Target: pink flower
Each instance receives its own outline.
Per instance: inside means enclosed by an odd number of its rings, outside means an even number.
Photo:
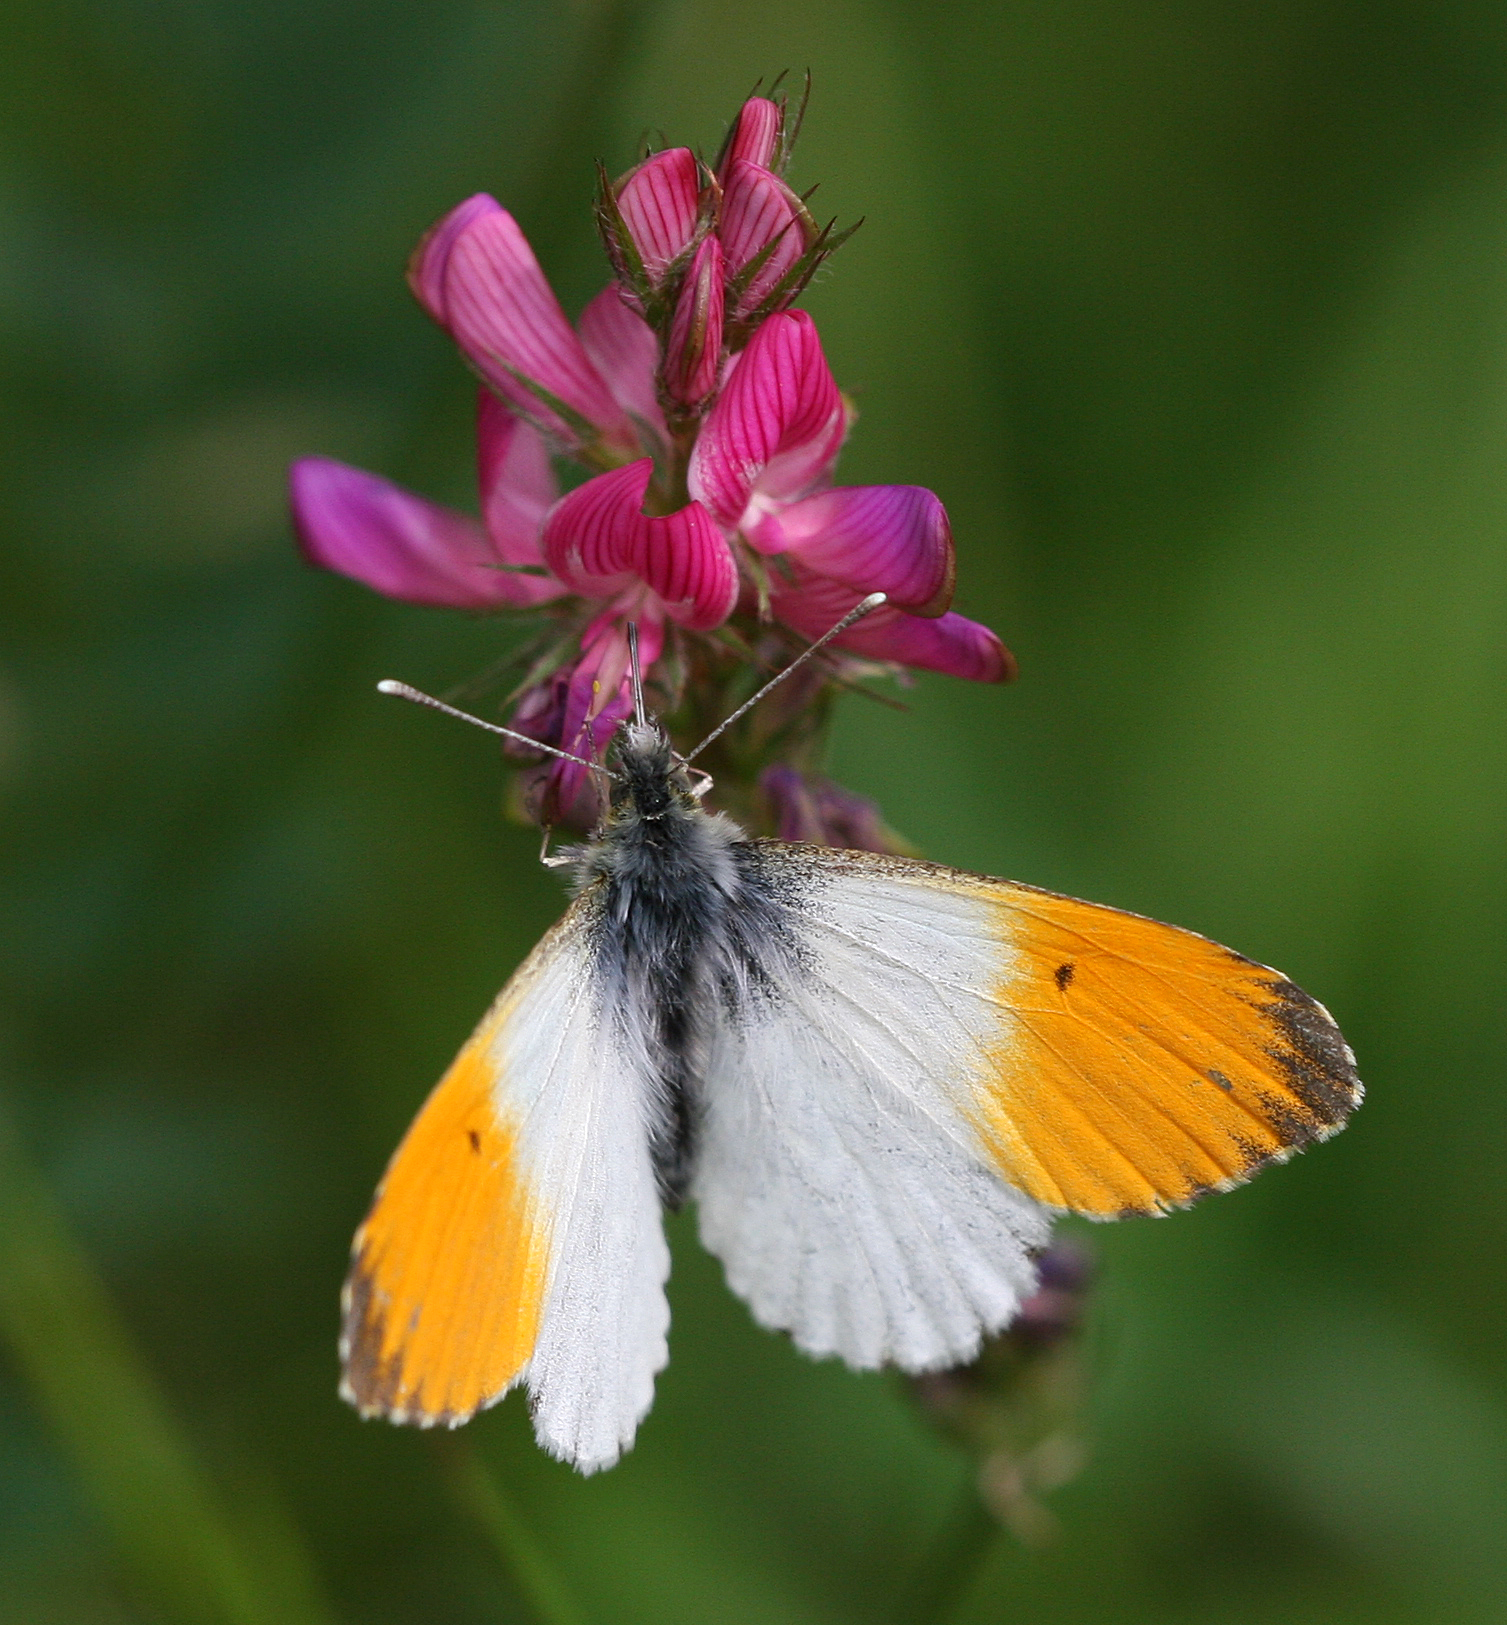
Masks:
[[[540,528],[559,491],[542,439],[483,390],[478,397],[478,466],[483,522],[412,494],[378,476],[316,456],[297,461],[290,471],[292,515],[302,549],[312,563],[357,579],[383,595],[416,603],[472,610],[531,607],[561,596],[566,588],[545,571]]]
[[[593,361],[584,338],[569,325],[514,217],[484,193],[459,204],[426,235],[409,266],[410,285],[431,316],[449,331],[478,375],[513,411],[544,433],[556,446],[596,463],[611,463],[636,452],[639,442],[629,414],[633,403]]]
[[[477,421],[481,521],[413,496],[377,476],[318,457],[295,463],[291,477],[294,520],[306,556],[394,598],[469,610],[539,609],[572,627],[578,653],[552,652],[519,702],[513,725],[531,738],[589,760],[599,757],[630,708],[626,625],[638,623],[643,669],[649,675],[673,631],[682,654],[695,658],[696,640],[733,617],[775,619],[810,640],[823,634],[868,594],[882,590],[890,601],[836,641],[865,656],[995,682],[1012,672],[1009,656],[991,631],[950,612],[954,553],[946,513],[932,492],[909,486],[833,487],[831,473],[851,420],[809,315],[784,309],[839,239],[818,230],[779,174],[789,150],[782,103],[753,97],[742,109],[714,176],[684,147],[655,154],[598,196],[599,218],[617,276],[571,327],[511,214],[484,194],[457,205],[424,237],[408,268],[412,290],[482,378]],[[533,791],[542,822],[592,823],[600,781],[584,767],[557,760],[539,766]],[[549,455],[569,456],[595,475],[561,497]]]
[[[768,317],[743,352],[712,409],[691,456],[687,487],[725,530],[761,554],[786,556],[789,579],[771,575],[771,607],[775,617],[811,639],[828,630],[865,592],[884,591],[891,601],[837,639],[842,646],[878,658],[984,681],[1001,681],[1014,672],[1010,657],[992,631],[949,611],[954,581],[954,554],[946,512],[931,491],[909,486],[831,487],[828,481],[847,426],[847,415],[809,314],[793,311]]]

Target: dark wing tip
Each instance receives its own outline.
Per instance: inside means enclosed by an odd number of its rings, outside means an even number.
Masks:
[[[1277,1125],[1285,1130],[1291,1126],[1295,1145],[1326,1138],[1341,1127],[1365,1093],[1356,1072],[1354,1055],[1327,1009],[1291,981],[1280,977],[1268,984],[1272,999],[1262,1010],[1278,1041],[1268,1050],[1285,1082],[1302,1107],[1302,1113],[1292,1112],[1293,1123]]]
[[[385,1321],[359,1248],[342,1292],[342,1323],[338,1349],[342,1368],[338,1389],[339,1397],[354,1408],[363,1419],[381,1418],[395,1424],[423,1428],[457,1428],[502,1396],[490,1396],[480,1404],[464,1411],[425,1408],[421,1386],[405,1387],[401,1348],[384,1358]]]
[[[342,1321],[339,1345],[342,1373],[339,1390],[341,1396],[364,1417],[391,1415],[401,1408],[401,1360],[396,1354],[383,1359],[384,1318],[358,1250],[342,1292]]]

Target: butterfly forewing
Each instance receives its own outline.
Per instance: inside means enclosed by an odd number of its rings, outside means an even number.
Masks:
[[[1247,1178],[1261,1167],[1335,1131],[1362,1095],[1350,1052],[1328,1012],[1283,976],[1195,933],[1125,912],[1009,882],[906,859],[806,849],[806,861],[824,879],[812,892],[814,930],[865,951],[848,956],[848,975],[862,977],[865,952],[912,989],[917,1032],[928,1031],[927,1012],[945,1010],[982,1039],[964,1063],[972,1123],[995,1165],[1013,1185],[1046,1204],[1098,1217],[1163,1210]],[[919,913],[966,946],[967,970],[944,976],[925,957],[900,965],[885,938],[894,922]],[[956,1050],[936,1058],[945,1069],[959,1065]]]
[[[1009,1015],[987,1053],[981,1096],[980,1124],[1006,1178],[1045,1202],[1099,1218],[1163,1210],[1246,1180],[1260,1168],[1336,1131],[1362,1096],[1352,1057],[1328,1011],[1283,976],[1196,934],[1121,911],[1003,882],[958,877],[985,909],[1008,962],[993,992]]]
[[[345,1395],[364,1412],[420,1425],[457,1425],[522,1381],[528,1385],[540,1442],[585,1470],[610,1465],[631,1440],[666,1356],[668,1262],[646,1138],[643,1073],[626,1057],[597,985],[600,899],[590,891],[578,900],[513,978],[427,1102],[395,1155],[353,1247],[342,1342]]]

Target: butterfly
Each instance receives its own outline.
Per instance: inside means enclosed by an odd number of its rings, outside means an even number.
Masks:
[[[1034,1258],[1063,1212],[1104,1219],[1176,1209],[1332,1134],[1362,1097],[1352,1055],[1327,1011],[1281,974],[1189,931],[1026,885],[907,858],[754,838],[700,803],[704,789],[639,698],[609,770],[610,808],[598,833],[573,855],[576,898],[506,986],[409,1128],[356,1235],[343,1299],[342,1394],[363,1414],[421,1426],[457,1426],[523,1383],[541,1446],[586,1473],[611,1466],[632,1443],[667,1357],[669,1259],[661,1210],[694,1201],[702,1240],[761,1326],[786,1332],[805,1353],[917,1373],[967,1362],[1034,1289]]]

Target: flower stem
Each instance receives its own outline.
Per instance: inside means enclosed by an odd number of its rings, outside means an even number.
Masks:
[[[970,1472],[950,1513],[913,1572],[894,1617],[895,1625],[946,1625],[972,1589],[999,1533],[999,1526],[982,1501]]]
[[[469,1439],[450,1437],[435,1441],[454,1499],[486,1534],[539,1625],[584,1625],[584,1617],[548,1554],[493,1473],[488,1470]]]
[[[331,1619],[291,1524],[274,1503],[267,1523],[274,1540],[257,1542],[254,1560],[241,1530],[233,1528],[86,1252],[79,1246],[46,1185],[25,1157],[0,1094],[0,1332],[39,1408],[157,1617],[176,1625],[327,1625]]]

